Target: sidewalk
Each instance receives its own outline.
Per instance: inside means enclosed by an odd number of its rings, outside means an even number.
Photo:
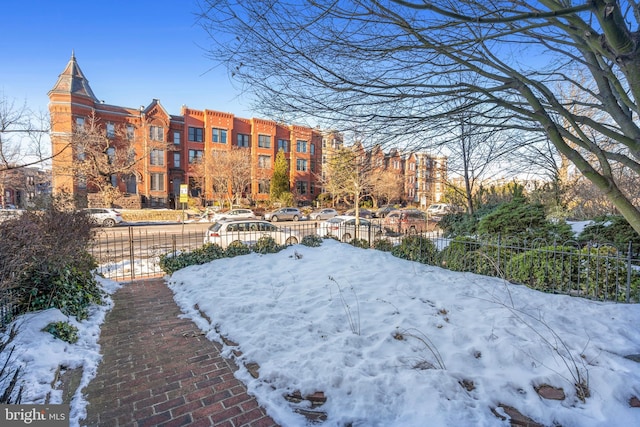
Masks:
[[[213,426],[236,427],[240,426],[265,427],[277,425],[247,392],[245,386],[234,377],[235,363],[220,356],[220,345],[206,339],[189,319],[177,318],[181,313],[173,299],[173,295],[161,278],[132,283],[124,286],[113,295],[115,305],[106,318],[101,331],[100,343],[103,357],[96,376],[84,390],[88,403],[86,419],[80,423],[84,426]]]

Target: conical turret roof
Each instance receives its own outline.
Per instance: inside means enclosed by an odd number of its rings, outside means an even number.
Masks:
[[[94,101],[98,101],[89,85],[88,81],[84,76],[76,60],[74,53],[72,52],[71,58],[52,89],[49,93],[62,93],[88,97]]]

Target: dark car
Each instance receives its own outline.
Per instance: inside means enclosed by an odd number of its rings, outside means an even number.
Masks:
[[[369,219],[373,217],[373,212],[367,209],[361,208],[359,210],[359,217],[362,218],[369,218]],[[347,211],[346,211],[344,215],[351,216],[355,216],[356,212],[355,208],[354,208]]]
[[[388,206],[383,206],[379,208],[374,212],[374,216],[377,218],[384,218],[391,212],[396,209],[395,207],[387,205]]]
[[[416,209],[404,209],[402,210],[395,210],[390,212],[385,218],[383,224],[386,231],[393,233],[409,233],[413,234],[425,231],[427,231],[428,225],[427,217],[426,213]]]

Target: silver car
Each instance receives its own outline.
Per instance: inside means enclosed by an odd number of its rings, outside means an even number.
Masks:
[[[356,231],[356,216],[341,215],[332,218],[319,224],[317,230],[317,234],[322,237],[333,237],[343,242],[350,242],[355,238],[363,239],[370,242],[378,238],[381,238],[383,234],[382,229],[379,225],[373,223],[365,219],[360,218],[359,222],[359,226]]]
[[[257,219],[257,218],[253,211],[249,209],[238,208],[230,210],[223,212],[218,212],[213,215],[212,221],[216,221],[236,219],[236,220],[243,219]]]
[[[204,244],[213,243],[225,248],[234,242],[240,242],[252,247],[262,237],[267,236],[273,238],[278,245],[291,245],[299,243],[299,236],[293,231],[286,228],[280,228],[264,220],[228,220],[216,222],[209,227],[204,239]]]
[[[109,208],[88,208],[84,210],[89,216],[93,222],[97,225],[105,227],[112,227],[122,222],[123,220],[121,214],[117,210]]]
[[[301,219],[302,215],[301,211],[297,208],[291,207],[284,207],[286,208],[281,208],[274,211],[265,213],[264,218],[265,220],[275,222],[282,220],[290,220],[297,221]]]
[[[323,208],[325,209],[316,210],[309,214],[309,218],[312,220],[326,220],[334,217],[338,215],[338,213],[335,209],[329,208]]]

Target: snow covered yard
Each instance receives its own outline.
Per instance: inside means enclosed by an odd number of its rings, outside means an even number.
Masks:
[[[310,424],[301,413],[310,409],[325,414],[322,426],[442,426],[509,426],[506,412],[512,407],[541,425],[584,426],[640,426],[640,408],[631,407],[640,396],[640,364],[624,356],[640,355],[640,306],[597,302],[566,296],[546,294],[483,276],[453,272],[396,258],[385,252],[357,248],[328,239],[319,248],[296,245],[276,254],[238,256],[180,270],[167,280],[182,311],[204,331],[209,339],[225,343],[224,354],[237,359],[240,369],[236,374],[277,422],[286,427]],[[101,324],[111,304],[109,297],[105,306],[94,308],[88,320],[78,322],[52,310],[21,316],[14,363],[24,366],[27,386],[22,403],[60,403],[62,395],[51,387],[58,366],[83,367],[81,389],[94,377],[101,357],[98,342]],[[49,321],[68,320],[79,329],[80,340],[71,346],[41,330]],[[72,397],[71,426],[80,425],[87,404],[80,390]],[[315,409],[309,400],[293,403],[286,396],[307,396],[321,391],[327,401]],[[535,390],[540,387],[565,396],[562,400],[544,399]],[[110,294],[122,285],[101,278],[102,285]]]
[[[537,292],[522,286],[509,285],[498,279],[451,271],[398,259],[385,252],[360,249],[326,239],[318,249],[297,245],[276,254],[262,255],[254,254],[221,260],[175,272],[169,283],[182,310],[213,340],[226,342],[225,354],[238,359],[241,370],[237,373],[277,422],[285,426],[302,426],[307,422],[284,397],[298,391],[303,397],[321,390],[327,401],[318,409],[327,414],[323,425],[386,426],[423,426],[427,419],[432,426],[487,425],[509,425],[491,410],[504,415],[503,407],[512,407],[542,425],[585,426],[640,425],[640,408],[632,408],[629,403],[640,395],[639,364],[623,356],[640,353],[640,306],[605,303]],[[564,400],[543,399],[535,390],[541,386],[562,389]],[[258,364],[260,377],[254,378],[243,365]],[[310,402],[303,400],[298,409],[308,410]]]

